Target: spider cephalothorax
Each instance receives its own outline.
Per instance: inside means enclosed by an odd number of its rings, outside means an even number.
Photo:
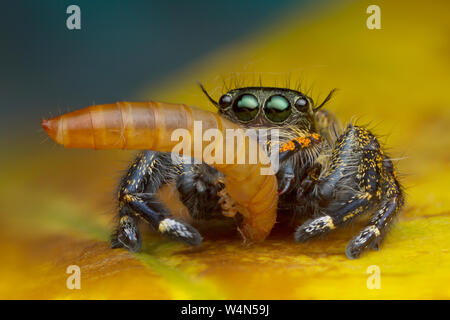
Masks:
[[[247,87],[230,90],[216,101],[202,88],[209,100],[217,107],[220,117],[184,106],[156,103],[127,103],[95,106],[56,119],[44,120],[42,126],[56,141],[70,147],[150,149],[159,150],[141,152],[121,181],[118,194],[120,222],[112,238],[112,248],[124,247],[133,251],[139,250],[142,245],[137,221],[142,218],[161,233],[191,245],[199,245],[203,237],[188,223],[193,220],[216,218],[235,218],[240,224],[242,236],[257,240],[263,240],[272,228],[278,212],[278,221],[289,220],[299,224],[295,232],[296,241],[302,242],[332,231],[366,213],[371,215],[367,226],[349,242],[346,253],[349,258],[355,258],[368,248],[377,249],[404,202],[403,193],[391,160],[383,151],[375,136],[364,127],[349,125],[344,131],[332,113],[321,108],[331,97],[333,90],[320,105],[316,106],[311,98],[299,91],[273,87]],[[179,126],[190,128],[195,117],[205,119],[208,125],[223,130],[227,127],[246,128],[277,128],[280,132],[279,169],[275,177],[260,178],[254,167],[218,166],[218,170],[203,162],[198,164],[174,160],[170,153],[169,131]],[[170,211],[159,195],[161,190],[170,186],[188,213],[183,216]],[[252,186],[260,189],[248,191]]]
[[[240,123],[244,126],[260,127],[283,126],[295,126],[300,129],[309,130],[315,130],[314,125],[314,115],[312,99],[297,91],[287,89],[267,87],[246,87],[232,90],[221,96],[217,104],[219,114],[234,122]]]
[[[312,131],[317,131],[317,127],[315,114],[331,97],[335,90],[332,90],[325,100],[319,106],[315,106],[313,100],[305,94],[296,90],[273,87],[247,87],[235,89],[229,91],[223,95],[216,101],[201,87],[203,91],[211,102],[218,108],[218,113],[222,116],[245,127],[294,127],[299,130]]]

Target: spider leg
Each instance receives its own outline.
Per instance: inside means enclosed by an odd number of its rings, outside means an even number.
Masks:
[[[296,230],[295,237],[297,241],[302,242],[312,238],[329,232],[376,207],[381,207],[380,213],[373,218],[367,227],[356,237],[350,243],[347,250],[347,255],[352,258],[357,257],[364,249],[375,246],[375,239],[381,240],[381,230],[377,229],[377,223],[383,224],[383,228],[390,221],[389,217],[399,211],[400,206],[396,206],[400,201],[396,200],[400,187],[394,175],[392,164],[384,155],[376,138],[365,128],[349,125],[346,131],[337,141],[331,156],[330,164],[319,180],[316,190],[319,200],[319,206],[322,216],[307,221]]]
[[[140,247],[140,237],[137,222],[138,218],[142,218],[155,230],[162,234],[174,239],[182,241],[190,245],[200,245],[202,238],[197,230],[188,224],[180,221],[171,216],[168,210],[162,202],[158,199],[157,192],[162,186],[171,181],[180,173],[178,164],[173,164],[170,155],[151,151],[147,151],[139,155],[126,174],[121,183],[118,194],[119,206],[120,206],[119,215],[120,219],[119,226],[113,235],[111,246],[114,248],[119,247],[125,247],[132,251],[137,251]]]
[[[308,220],[301,225],[295,232],[295,238],[297,242],[304,242],[314,237],[326,234],[368,210],[374,204],[370,194],[365,194],[363,195],[359,195],[349,200],[347,204],[342,206],[339,210],[333,213],[331,212],[322,216]]]
[[[124,195],[123,200],[132,211],[136,213],[136,215],[142,218],[152,226],[156,230],[160,233],[173,239],[178,240],[190,245],[199,245],[202,239],[198,231],[187,223],[182,222],[172,217],[166,208],[153,193],[135,193],[133,194],[128,194]]]
[[[124,247],[133,252],[136,252],[140,250],[142,245],[142,239],[138,227],[138,217],[131,213],[127,207],[122,207],[119,212],[119,225],[113,233],[111,237],[111,248],[120,248]]]
[[[368,248],[372,248],[378,250],[379,245],[385,236],[394,218],[400,211],[404,203],[404,197],[402,189],[396,177],[392,162],[389,158],[385,157],[383,162],[384,180],[381,187],[382,189],[382,199],[379,203],[377,209],[369,221],[368,225],[356,236],[350,241],[346,249],[346,256],[351,259],[358,258],[363,251]]]
[[[362,143],[360,136],[362,128],[349,126],[344,134],[337,140],[336,145],[332,152],[329,166],[325,170],[318,182],[316,193],[318,193],[320,211],[322,216],[308,220],[304,223],[296,230],[295,237],[296,241],[303,242],[320,235],[323,235],[335,229],[346,222],[366,211],[375,203],[373,197],[378,187],[379,173],[375,161],[377,150],[369,145],[365,147]]]

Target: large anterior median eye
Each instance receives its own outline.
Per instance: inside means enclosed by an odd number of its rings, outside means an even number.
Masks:
[[[255,96],[248,94],[244,94],[236,99],[233,105],[233,110],[238,119],[242,121],[249,121],[255,118],[259,110],[259,104],[257,99]]]
[[[287,119],[291,113],[291,106],[289,102],[285,97],[278,95],[274,95],[267,100],[264,109],[264,111],[268,119],[274,122],[281,122]]]

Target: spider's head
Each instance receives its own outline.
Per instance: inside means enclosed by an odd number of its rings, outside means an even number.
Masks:
[[[330,93],[323,103],[316,108],[312,99],[306,95],[298,91],[284,88],[268,87],[248,87],[233,89],[222,95],[217,102],[210,96],[202,86],[202,89],[209,99],[218,109],[218,113],[225,118],[244,127],[257,127],[261,128],[276,127],[295,127],[310,132],[315,130],[315,112],[321,108],[325,102],[329,100],[334,90]]]

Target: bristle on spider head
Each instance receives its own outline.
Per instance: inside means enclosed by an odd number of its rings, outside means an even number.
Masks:
[[[218,102],[216,101],[212,98],[204,87],[202,83],[200,82],[198,82],[198,84],[200,87],[202,91],[210,101],[215,107],[218,107]]]
[[[314,108],[314,112],[316,112],[322,108],[332,97],[333,95],[337,90],[337,88],[333,88],[335,89],[332,89],[325,99],[323,101],[318,107]]]

